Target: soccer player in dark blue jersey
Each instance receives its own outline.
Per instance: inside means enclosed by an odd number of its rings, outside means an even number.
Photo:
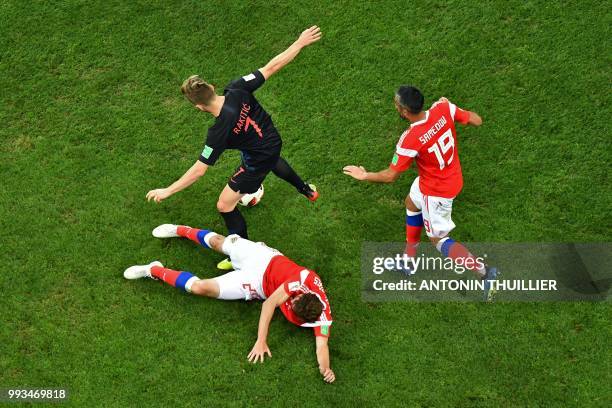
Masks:
[[[237,234],[248,240],[246,221],[236,206],[242,195],[256,192],[269,172],[273,173],[291,184],[302,194],[314,202],[319,196],[314,186],[305,183],[281,156],[282,140],[269,115],[259,103],[253,94],[268,79],[295,58],[303,48],[319,40],[322,36],[319,27],[313,26],[301,33],[298,39],[286,50],[272,59],[263,67],[228,84],[222,95],[216,94],[215,88],[196,75],[192,76],[185,80],[181,88],[182,93],[198,110],[212,114],[216,118],[213,125],[209,128],[204,148],[195,164],[180,178],[168,187],[149,191],[146,196],[149,201],[159,202],[188,187],[205,174],[209,167],[214,165],[222,153],[229,148],[241,151],[242,160],[220,195],[216,206],[225,221],[229,234]],[[229,265],[221,263],[220,268],[229,269]]]

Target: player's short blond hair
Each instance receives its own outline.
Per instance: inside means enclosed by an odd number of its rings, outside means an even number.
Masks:
[[[189,101],[195,105],[201,104],[204,105],[208,105],[211,101],[213,99],[214,93],[212,86],[207,83],[201,78],[197,75],[192,75],[184,81],[181,87],[181,91]]]

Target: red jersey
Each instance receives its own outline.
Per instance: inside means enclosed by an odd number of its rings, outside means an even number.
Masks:
[[[396,147],[396,152],[390,166],[395,171],[402,172],[408,169],[413,159],[416,159],[419,176],[419,188],[424,195],[448,198],[453,198],[458,195],[462,188],[463,184],[462,172],[458,155],[455,122],[467,124],[469,120],[469,112],[459,108],[447,100],[440,100],[432,105],[430,109],[426,111],[424,120],[413,123],[402,135]]]
[[[329,333],[332,322],[331,310],[321,279],[316,273],[298,265],[288,258],[282,255],[278,255],[273,257],[264,273],[263,280],[263,288],[264,294],[268,297],[279,287],[282,285],[286,293],[290,296],[285,303],[280,306],[281,311],[290,322],[302,327],[313,327],[315,336],[329,337]],[[318,296],[323,305],[323,310],[318,320],[312,323],[304,323],[292,310],[291,298],[302,293],[312,293]]]

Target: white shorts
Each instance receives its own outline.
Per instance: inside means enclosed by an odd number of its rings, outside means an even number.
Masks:
[[[455,227],[455,225],[451,218],[453,199],[440,197],[423,195],[420,190],[419,185],[419,177],[417,177],[412,184],[409,195],[411,199],[419,210],[421,210],[425,229],[428,237],[438,238],[442,238],[448,235]]]
[[[223,252],[230,257],[234,270],[226,274],[213,278],[218,283],[220,292],[217,299],[230,300],[237,300],[242,299],[246,300],[265,299],[266,297],[263,291],[263,275],[271,259],[277,255],[281,255],[281,253],[275,249],[271,248],[260,242],[256,243],[234,234],[225,238],[222,248]]]

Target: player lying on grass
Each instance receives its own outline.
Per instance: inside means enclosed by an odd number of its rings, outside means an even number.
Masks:
[[[188,272],[167,269],[157,260],[147,265],[133,266],[125,270],[124,275],[126,279],[152,278],[158,279],[192,294],[225,300],[264,300],[260,315],[257,341],[248,356],[250,362],[264,361],[265,354],[272,357],[267,342],[268,329],[275,310],[278,307],[286,318],[292,323],[302,327],[313,328],[316,344],[316,354],[320,372],[326,382],[332,383],[335,379],[335,375],[330,366],[328,343],[332,321],[330,306],[321,279],[316,273],[296,264],[277,250],[269,247],[262,243],[255,243],[234,234],[226,237],[210,231],[164,223],[153,230],[153,235],[158,238],[185,237],[205,248],[210,248],[229,256],[235,270],[211,279],[201,279]]]
[[[241,151],[242,161],[219,196],[217,208],[224,220],[229,234],[237,234],[244,238],[248,238],[246,221],[236,206],[241,197],[245,194],[256,192],[269,172],[292,184],[298,191],[313,202],[319,197],[315,187],[304,182],[281,155],[282,140],[269,115],[259,103],[253,94],[269,78],[294,59],[303,48],[321,39],[321,31],[316,25],[303,32],[289,48],[269,61],[264,67],[230,83],[225,89],[222,95],[216,95],[214,87],[195,74],[184,81],[181,90],[186,97],[198,110],[212,114],[217,119],[209,129],[204,148],[196,163],[180,178],[168,187],[149,191],[146,196],[148,200],[159,202],[188,187],[205,174],[209,166],[213,166],[224,151],[228,149],[235,149]],[[222,269],[231,269],[231,265],[223,261],[218,266]]]
[[[395,96],[395,106],[401,117],[411,122],[410,127],[402,134],[396,147],[396,151],[388,168],[378,172],[367,172],[365,168],[360,166],[345,166],[343,171],[357,180],[386,183],[393,182],[416,161],[419,176],[415,179],[405,200],[406,210],[406,254],[414,258],[424,225],[428,238],[444,256],[460,261],[467,269],[471,269],[480,278],[485,280],[485,298],[490,301],[494,293],[490,281],[497,278],[497,270],[478,262],[465,246],[453,240],[449,235],[455,226],[451,218],[453,201],[462,189],[463,184],[462,173],[458,155],[455,121],[465,125],[480,126],[483,122],[478,114],[460,109],[444,97],[431,106],[429,110],[423,112],[424,97],[418,89],[411,86],[401,86]]]

